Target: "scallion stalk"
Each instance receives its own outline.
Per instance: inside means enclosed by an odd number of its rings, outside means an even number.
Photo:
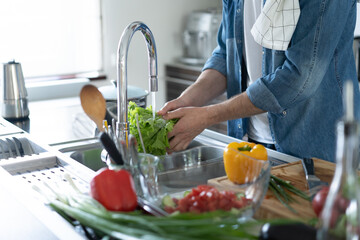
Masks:
[[[296,210],[289,205],[292,202],[296,201],[287,191],[291,192],[304,199],[310,201],[310,197],[308,196],[302,191],[292,185],[288,182],[273,175],[270,176],[269,184],[269,188],[278,200],[286,207],[291,211],[297,214]]]

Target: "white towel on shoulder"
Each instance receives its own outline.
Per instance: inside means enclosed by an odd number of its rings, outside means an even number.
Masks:
[[[270,49],[279,50],[286,50],[288,46],[293,34],[300,15],[300,11],[299,0],[267,0],[264,5],[262,11],[260,15],[257,19],[251,30],[251,34],[252,34],[256,42],[265,47]]]

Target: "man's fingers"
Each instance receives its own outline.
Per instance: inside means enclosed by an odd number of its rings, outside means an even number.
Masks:
[[[171,110],[171,108],[170,108],[168,103],[166,103],[163,108],[160,109],[157,113],[160,115],[165,115],[167,112]]]
[[[183,139],[181,135],[177,136],[175,136],[171,139],[169,143],[170,147],[168,152],[174,152],[181,151],[186,149],[190,142],[189,140]]]
[[[169,141],[170,149],[171,149],[173,150],[177,144],[178,144],[180,139],[177,137],[173,136],[169,138],[171,140]]]
[[[167,113],[176,109],[180,107],[180,106],[177,102],[177,100],[174,100],[170,101],[166,103],[165,104],[158,112],[158,114],[163,116],[167,114]]]
[[[183,109],[175,109],[177,110],[167,112],[164,116],[163,114],[163,118],[166,120],[174,119],[179,118],[181,118],[184,114],[184,113]]]

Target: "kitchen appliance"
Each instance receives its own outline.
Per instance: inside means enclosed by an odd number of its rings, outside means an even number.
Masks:
[[[28,103],[28,97],[21,66],[22,65],[14,60],[3,64],[3,78],[1,82],[1,112],[2,116],[6,119],[16,119],[27,118],[29,114]]]
[[[218,30],[221,20],[221,11],[216,9],[209,9],[207,10],[195,11],[191,13],[188,17],[185,29],[183,35],[183,57],[179,60],[183,63],[188,64],[195,64],[193,65],[203,64],[211,54],[214,49],[217,45],[216,39]]]

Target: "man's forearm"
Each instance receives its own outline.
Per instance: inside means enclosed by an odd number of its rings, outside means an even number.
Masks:
[[[195,83],[185,90],[180,96],[187,106],[203,106],[211,100],[222,94],[226,88],[226,79],[224,75],[217,71],[212,69],[208,69],[203,72],[199,76]]]
[[[229,120],[240,118],[244,118],[252,116],[258,114],[266,112],[262,110],[253,105],[246,93],[244,92],[229,99],[221,103],[217,104],[211,105],[207,107],[209,124],[210,125]]]

